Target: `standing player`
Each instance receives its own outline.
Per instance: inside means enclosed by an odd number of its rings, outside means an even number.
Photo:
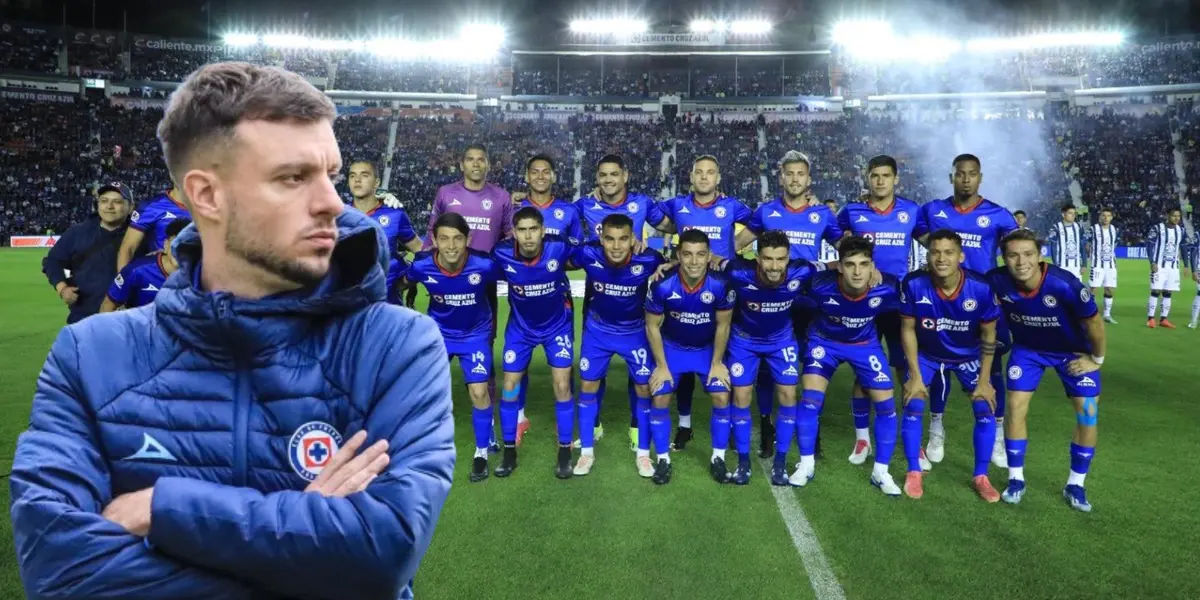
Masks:
[[[763,204],[756,208],[746,229],[738,235],[737,246],[739,252],[767,230],[782,230],[791,242],[789,258],[828,263],[828,254],[824,249],[838,243],[843,236],[832,208],[817,202],[811,191],[812,175],[811,159],[803,153],[794,150],[786,152],[779,162],[781,196]],[[760,457],[767,458],[773,453],[775,429],[771,421],[775,383],[766,369],[759,371],[756,394],[758,398],[760,418]],[[809,309],[795,304],[792,311],[792,327],[798,343],[803,341],[811,316]]]
[[[508,477],[516,468],[521,391],[527,386],[527,371],[535,346],[542,346],[551,372],[559,446],[555,475],[562,480],[571,477],[571,446],[575,415],[571,392],[571,380],[573,361],[573,316],[569,299],[569,288],[564,275],[573,247],[560,237],[545,235],[543,214],[533,207],[525,206],[514,214],[514,238],[501,241],[493,254],[500,276],[508,282],[510,311],[504,338],[504,376],[500,407],[500,418],[504,452],[501,465],[494,470],[497,477]]]
[[[836,245],[837,241],[836,238],[833,242],[823,239],[821,243],[821,249],[819,259],[820,262],[829,264],[838,262],[838,253]],[[834,199],[825,199],[824,204],[832,216],[838,212],[838,202]],[[836,220],[831,224],[836,227]]]
[[[914,234],[923,244],[927,244],[930,233],[942,229],[948,229],[958,233],[962,239],[963,267],[980,275],[986,274],[996,267],[999,242],[1004,236],[1018,228],[1017,222],[1007,209],[981,196],[979,190],[983,180],[980,158],[970,154],[962,154],[954,158],[949,179],[953,189],[952,197],[932,201],[922,206]],[[943,418],[950,389],[941,387],[942,379],[931,382],[931,414],[927,452],[928,461],[939,464],[944,458],[944,429]],[[996,422],[1002,426],[1005,413],[1004,399],[1005,383],[1002,359],[993,361],[989,379],[997,394],[995,410]],[[1005,346],[1008,337],[1007,324],[1002,321],[997,326],[998,353],[1002,356],[1007,350]],[[997,466],[1005,467],[1005,454],[1002,440],[997,439],[992,448],[992,457]],[[924,267],[926,261],[921,261],[919,268]]]
[[[1077,212],[1073,203],[1065,203],[1061,209],[1062,221],[1053,225],[1048,237],[1052,250],[1052,259],[1056,265],[1074,275],[1082,281],[1082,270],[1084,258],[1083,250],[1085,241],[1086,230],[1076,220]]]
[[[147,234],[151,235],[150,252],[160,251],[165,248],[166,228],[170,222],[177,219],[191,219],[190,213],[183,202],[183,193],[176,186],[168,191],[158,194],[143,204],[131,214],[129,226],[122,241],[117,258],[117,271],[119,272],[134,259]]]
[[[750,455],[751,422],[750,418],[751,386],[755,381],[762,362],[766,362],[776,386],[773,395],[778,399],[780,407],[775,439],[776,456],[771,479],[774,485],[787,485],[786,456],[795,432],[796,418],[796,386],[799,380],[799,345],[791,325],[793,304],[803,302],[802,289],[820,267],[803,259],[790,259],[790,240],[782,230],[767,230],[760,235],[758,257],[753,260],[736,258],[724,264],[723,270],[732,282],[737,301],[727,359],[734,391],[733,432],[739,462],[731,480],[738,485],[748,485],[751,476]]]
[[[891,156],[881,155],[870,159],[867,166],[866,181],[868,190],[866,202],[848,202],[838,214],[838,224],[844,234],[866,237],[874,246],[873,264],[878,271],[896,278],[896,285],[907,275],[914,230],[917,224],[920,208],[915,202],[894,194],[899,179],[897,162]],[[869,432],[869,415],[871,402],[864,392],[862,382],[855,382],[851,402],[857,441],[849,458],[852,464],[863,464],[871,452]],[[898,378],[906,364],[900,337],[900,319],[897,310],[881,313],[878,328],[887,345],[888,364],[895,369]]]
[[[950,229],[940,229],[928,235],[929,257],[926,269],[914,271],[902,282],[901,297],[902,332],[908,364],[908,379],[904,386],[904,416],[901,433],[908,469],[904,490],[909,497],[920,498],[923,494],[920,454],[922,431],[922,412],[931,392],[926,386],[938,380],[942,389],[948,391],[952,373],[971,398],[975,416],[974,443],[975,458],[973,484],[980,496],[989,502],[998,502],[999,494],[990,483],[987,474],[996,436],[996,421],[994,415],[995,392],[987,376],[995,358],[997,321],[1001,315],[997,301],[983,274],[964,268],[963,238]]]
[[[1009,483],[1001,497],[1006,503],[1020,503],[1026,488],[1023,469],[1027,443],[1026,419],[1030,401],[1045,369],[1056,369],[1075,410],[1077,423],[1070,449],[1071,470],[1063,494],[1071,508],[1085,512],[1092,510],[1085,493],[1084,480],[1095,452],[1097,433],[1098,402],[1101,392],[1100,370],[1106,348],[1105,327],[1089,291],[1080,280],[1060,267],[1042,263],[1040,244],[1032,231],[1019,230],[1008,235],[1002,242],[1005,265],[988,273],[988,279],[1001,302],[1001,307],[1011,324],[1013,347],[1008,366],[1008,419],[1004,425],[1009,469]]]
[[[591,242],[577,249],[570,260],[571,266],[585,270],[590,296],[585,308],[579,367],[582,381],[579,409],[581,455],[574,469],[574,475],[587,475],[594,465],[594,427],[599,409],[598,396],[613,354],[618,354],[625,360],[629,376],[634,384],[635,400],[633,414],[635,450],[639,443],[637,430],[648,431],[648,425],[642,427],[639,419],[649,418],[649,383],[652,370],[646,337],[644,302],[649,279],[664,261],[660,255],[647,248],[635,254],[634,220],[620,213],[610,215],[601,222],[600,242]]]
[[[1193,301],[1189,329],[1196,329],[1200,324],[1200,231],[1194,230],[1189,255],[1190,256],[1189,267],[1191,270],[1193,279],[1197,285],[1197,295]]]
[[[376,166],[369,161],[359,160],[350,164],[348,174],[348,187],[353,200],[353,206],[379,223],[386,233],[391,254],[387,278],[388,299],[394,304],[400,304],[400,299],[394,288],[399,275],[404,269],[403,257],[405,249],[415,253],[422,249],[422,241],[418,238],[405,210],[399,206],[393,207],[385,205],[383,199],[385,195],[378,187],[380,183]]]
[[[724,459],[730,436],[729,373],[723,362],[729,339],[735,293],[728,279],[719,273],[708,273],[710,255],[709,238],[702,229],[688,229],[681,234],[677,252],[679,267],[676,272],[651,285],[645,305],[647,338],[656,366],[650,381],[650,391],[654,395],[649,422],[651,435],[641,434],[639,442],[652,437],[659,457],[655,467],[650,467],[649,444],[638,449],[637,465],[640,476],[652,476],[655,484],[669,483],[671,471],[668,443],[670,434],[670,400],[676,384],[684,373],[704,377],[706,391],[711,395],[713,404],[711,420],[712,448],[709,471],[717,482],[724,483],[728,477]]]
[[[183,219],[171,220],[167,227],[163,250],[146,256],[137,258],[126,266],[115,278],[100,308],[101,313],[111,312],[121,308],[129,309],[151,304],[157,296],[168,277],[179,268],[171,246],[176,236],[192,221]]]
[[[877,317],[899,308],[899,280],[885,272],[881,285],[870,287],[874,267],[872,257],[878,253],[869,239],[861,236],[850,236],[839,245],[840,271],[825,272],[814,277],[804,291],[808,301],[819,306],[821,312],[811,325],[803,375],[803,393],[797,420],[797,427],[801,458],[789,480],[792,486],[803,487],[814,478],[815,470],[815,449],[819,428],[819,416],[829,381],[841,363],[850,363],[859,384],[864,388],[876,411],[875,435],[878,446],[870,482],[888,496],[897,496],[902,493],[887,470],[896,443],[897,429],[893,382],[886,366],[886,358],[876,329]]]
[[[1089,282],[1094,297],[1103,289],[1103,318],[1106,323],[1117,324],[1111,316],[1114,294],[1117,284],[1117,269],[1115,251],[1118,244],[1118,230],[1112,223],[1114,212],[1112,208],[1106,207],[1100,211],[1099,223],[1093,225],[1090,239],[1087,244],[1091,272]]]
[[[1026,213],[1022,210],[1018,210],[1013,213],[1014,220],[1017,224],[1018,228],[1024,229],[1027,228],[1027,224],[1028,218]]]
[[[494,336],[494,311],[487,299],[487,289],[495,283],[498,275],[494,260],[487,255],[467,248],[471,231],[464,216],[450,212],[438,216],[432,228],[433,250],[418,253],[401,279],[402,284],[423,284],[430,296],[428,313],[437,323],[450,358],[458,358],[473,406],[472,421],[476,446],[470,477],[471,482],[484,481],[488,476],[488,452],[493,432],[493,411],[487,383],[492,379],[492,340]]]
[[[1146,244],[1151,270],[1150,297],[1148,303],[1148,320],[1146,326],[1151,329],[1159,326],[1169,329],[1176,329],[1168,318],[1172,302],[1171,293],[1180,291],[1180,260],[1182,256],[1182,245],[1187,234],[1182,224],[1182,213],[1180,208],[1175,207],[1167,210],[1165,222],[1154,225],[1147,235]],[[1163,302],[1159,321],[1156,325],[1155,318],[1160,296]]]
[[[703,155],[695,159],[690,176],[692,193],[658,203],[656,214],[650,216],[653,225],[661,231],[683,233],[690,230],[699,230],[706,234],[712,256],[729,261],[735,254],[736,225],[747,225],[751,217],[750,209],[738,199],[718,194],[718,187],[721,180],[718,160],[710,155]],[[686,371],[676,383],[679,418],[679,426],[674,439],[674,447],[682,451],[692,438],[691,417],[692,402],[695,386],[695,376]],[[749,231],[748,226],[741,231]]]

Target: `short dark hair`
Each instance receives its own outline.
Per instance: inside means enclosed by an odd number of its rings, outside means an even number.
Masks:
[[[1018,210],[1014,212],[1013,213],[1014,217],[1018,215],[1024,216],[1028,216],[1027,215],[1024,210]]]
[[[438,229],[445,227],[451,228],[469,237],[470,233],[469,225],[463,216],[457,213],[447,212],[439,216],[435,221],[432,230],[434,236],[436,237]]]
[[[1106,212],[1111,214],[1115,214],[1115,212],[1113,208],[1109,206],[1104,206],[1100,211],[1100,213],[1104,213]]]
[[[601,223],[601,229],[614,228],[629,228],[632,232],[634,225],[633,220],[627,215],[620,213],[614,213],[605,217]]]
[[[866,172],[869,173],[873,170],[880,167],[890,167],[894,174],[898,174],[898,163],[893,157],[886,155],[878,155],[871,158],[868,162]]]
[[[521,220],[531,219],[535,221],[540,225],[544,225],[544,216],[538,209],[532,206],[526,206],[517,210],[512,217],[512,223],[515,227]]]
[[[758,241],[759,251],[770,248],[777,248],[781,247],[790,249],[790,241],[786,233],[782,230],[775,229],[773,230],[768,230],[758,237]]]
[[[262,121],[275,122],[296,121],[312,123],[324,120],[332,123],[336,117],[336,109],[332,101],[301,76],[278,67],[257,65],[244,62],[219,62],[206,65],[191,73],[173,93],[157,129],[157,134],[168,170],[175,185],[181,184],[180,179],[188,169],[198,151],[210,149],[217,144],[226,145],[233,141],[236,126],[243,121]]]
[[[554,159],[546,154],[540,153],[531,157],[526,161],[525,170],[527,172],[531,169],[534,162],[540,161],[544,161],[548,164],[550,169],[552,172],[556,171],[556,165]]]
[[[1032,230],[1026,229],[1017,229],[1004,236],[1001,241],[1001,246],[1002,252],[1006,253],[1009,243],[1017,241],[1029,241],[1034,242],[1040,254],[1042,247],[1042,242]]]
[[[839,202],[835,199],[833,198],[830,198],[823,200],[824,205],[825,204],[833,204],[836,206]]]
[[[173,219],[167,226],[164,233],[166,238],[171,238],[175,237],[185,228],[193,222],[188,219]]]
[[[710,241],[708,235],[702,230],[693,228],[685,230],[681,235],[680,233],[679,244],[681,245],[685,243],[702,243],[706,247],[710,247]]]
[[[373,161],[365,159],[360,159],[352,161],[349,165],[348,168],[358,164],[365,164],[371,167],[373,174],[378,178],[380,172],[377,165]]]
[[[935,231],[930,234],[927,241],[930,248],[934,244],[932,243],[938,240],[952,240],[961,249],[963,245],[963,241],[961,236],[953,230],[944,228]]]
[[[481,143],[475,142],[467,145],[464,149],[460,158],[464,159],[469,151],[473,150],[477,150],[483,153],[486,159],[489,155],[487,147]]]
[[[1064,213],[1070,210],[1077,210],[1076,206],[1073,203],[1069,202],[1064,204],[1063,204],[1061,208],[1061,212]]]
[[[855,255],[865,254],[867,256],[873,258],[873,253],[875,245],[873,241],[863,236],[851,235],[843,239],[838,247],[839,257],[839,261],[844,261]]]
[[[710,161],[714,163],[717,167],[719,172],[720,168],[720,164],[717,158],[710,154],[704,154],[697,157],[693,160],[693,170],[696,164],[703,161]]]
[[[959,155],[955,157],[952,163],[952,167],[956,167],[962,162],[975,162],[981,169],[981,163],[980,159],[976,156],[968,153],[964,153]]]
[[[1171,215],[1169,214],[1176,212],[1180,212],[1182,215],[1182,208],[1178,206],[1172,206],[1167,209],[1165,213],[1167,215]]]
[[[625,170],[625,164],[621,156],[614,154],[607,154],[600,159],[597,164],[597,168],[605,164],[616,164],[621,170]]]

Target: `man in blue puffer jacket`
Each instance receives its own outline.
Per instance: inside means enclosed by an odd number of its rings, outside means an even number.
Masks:
[[[449,368],[443,341],[431,319],[384,302],[389,253],[384,232],[373,220],[341,204],[330,178],[342,168],[332,128],[335,107],[301,77],[273,67],[221,62],[196,71],[174,94],[158,131],[169,169],[186,196],[194,221],[174,242],[179,266],[151,306],[92,317],[61,330],[38,380],[29,429],[19,440],[11,481],[11,515],[21,577],[29,598],[376,599],[412,598],[411,581],[428,546],[451,484],[454,456]]]

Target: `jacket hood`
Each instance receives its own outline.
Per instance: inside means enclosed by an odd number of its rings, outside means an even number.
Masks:
[[[322,320],[358,311],[386,299],[386,274],[390,257],[385,232],[378,223],[355,209],[347,207],[337,218],[338,239],[331,257],[330,268],[324,279],[315,286],[254,300],[236,297],[227,292],[206,292],[200,289],[201,239],[194,224],[188,225],[177,237],[172,246],[180,267],[167,281],[155,301],[158,323],[186,344],[208,355],[248,358],[267,355],[302,338]]]

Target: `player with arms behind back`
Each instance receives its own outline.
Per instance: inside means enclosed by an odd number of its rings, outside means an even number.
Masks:
[[[912,272],[901,284],[902,333],[908,365],[908,379],[904,386],[904,416],[901,428],[903,447],[908,466],[904,490],[909,497],[920,498],[923,494],[920,454],[923,411],[930,394],[928,386],[937,380],[948,393],[950,374],[954,375],[971,398],[975,416],[974,444],[975,462],[973,484],[979,495],[989,502],[998,502],[999,494],[990,483],[987,473],[996,435],[996,423],[994,414],[995,394],[988,377],[996,351],[996,323],[1001,315],[997,301],[984,275],[963,267],[964,255],[961,236],[950,229],[939,229],[928,236],[928,269]]]
[[[1111,316],[1115,289],[1117,285],[1117,277],[1116,248],[1118,244],[1118,230],[1112,223],[1114,212],[1110,206],[1100,210],[1099,222],[1092,227],[1091,238],[1087,244],[1091,271],[1089,282],[1093,295],[1097,295],[1103,289],[1103,317],[1106,323],[1118,324]]]
[[[1082,269],[1084,265],[1084,247],[1088,231],[1077,222],[1077,209],[1073,203],[1068,202],[1061,207],[1062,220],[1052,226],[1048,237],[1052,251],[1051,255],[1055,265],[1082,280]]]
[[[1182,246],[1186,237],[1186,231],[1182,224],[1182,213],[1180,208],[1174,207],[1167,211],[1166,220],[1153,226],[1147,236],[1146,243],[1151,272],[1150,297],[1148,303],[1148,313],[1147,328],[1159,326],[1169,329],[1176,328],[1167,318],[1171,308],[1172,293],[1180,291],[1180,260],[1182,256]],[[1162,302],[1160,318],[1156,325],[1155,317],[1160,297]]]
[[[1055,369],[1075,410],[1077,423],[1070,448],[1071,469],[1063,494],[1069,506],[1087,513],[1092,509],[1085,495],[1084,481],[1095,451],[1097,436],[1098,403],[1101,392],[1100,370],[1106,348],[1105,327],[1090,292],[1079,279],[1065,270],[1042,262],[1040,244],[1032,231],[1019,230],[1006,236],[1001,245],[1006,266],[990,271],[988,278],[1011,325],[1013,348],[1008,364],[1008,419],[1004,425],[1009,469],[1009,483],[1001,497],[1006,503],[1019,504],[1026,490],[1023,468],[1027,442],[1026,420],[1030,401],[1046,367]]]

